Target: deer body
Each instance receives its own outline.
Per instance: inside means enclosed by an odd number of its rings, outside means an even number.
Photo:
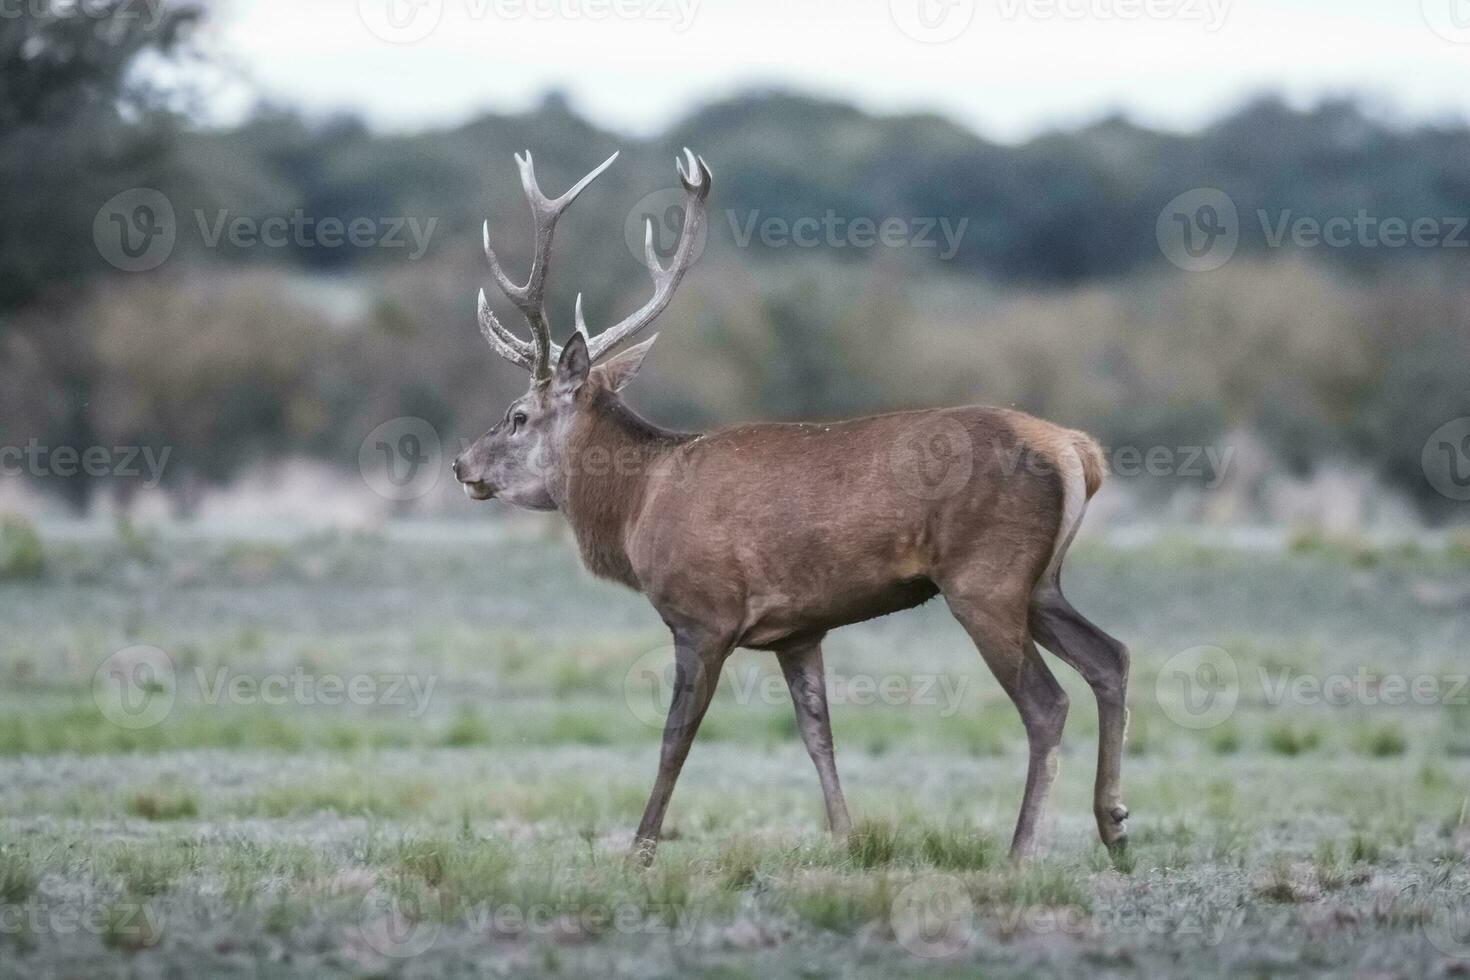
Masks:
[[[593,411],[571,437],[574,455],[597,460],[639,459],[639,466],[572,465],[561,508],[570,522],[589,570],[643,592],[666,620],[718,620],[740,648],[773,649],[797,639],[911,607],[935,597],[946,566],[972,561],[977,548],[996,547],[1035,580],[1050,559],[1064,511],[1060,470],[1055,464],[1016,465],[1016,455],[1033,452],[1016,430],[1046,424],[1018,413],[979,407],[932,412],[908,412],[823,424],[755,424],[697,436],[681,436],[607,420],[628,412],[611,406]],[[913,496],[893,478],[892,447],[925,434],[925,422],[937,415],[958,422],[974,445],[1000,447],[980,455],[979,467],[964,484],[934,500]],[[1011,480],[1011,494],[1001,494],[1002,478]]]
[[[1019,856],[1032,852],[1055,765],[1068,699],[1037,651],[1036,640],[1083,674],[1098,699],[1099,748],[1094,810],[1101,838],[1110,848],[1124,845],[1126,812],[1119,789],[1128,662],[1127,649],[1079,615],[1060,592],[1061,561],[1103,474],[1101,454],[1090,437],[1011,410],[977,407],[902,412],[834,423],[745,425],[702,435],[667,432],[639,418],[617,393],[635,375],[652,339],[593,367],[596,358],[648,324],[661,309],[691,260],[711,177],[693,153],[680,172],[688,197],[684,230],[668,271],[647,248],[656,294],[639,313],[590,340],[578,306],[578,329],[563,349],[551,344],[541,297],[554,220],[591,178],[553,202],[539,193],[527,153],[521,173],[537,219],[537,251],[526,286],[509,282],[486,245],[496,277],[532,323],[532,345],[501,328],[481,296],[481,326],[495,350],[533,372],[531,388],[454,465],[456,476],[475,500],[498,496],[535,509],[559,509],[568,519],[588,569],[644,593],[674,635],[676,678],[655,784],[634,841],[641,854],[651,859],[671,793],[729,654],[738,646],[775,652],[791,691],[801,735],[817,769],[832,831],[845,834],[851,825],[835,767],[820,643],[828,630],[911,607],[941,595],[1020,712],[1030,747],[1026,787],[1011,849]]]

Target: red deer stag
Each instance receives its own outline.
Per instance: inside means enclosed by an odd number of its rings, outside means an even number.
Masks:
[[[1100,730],[1094,809],[1102,842],[1116,849],[1127,841],[1119,775],[1126,723],[1127,649],[1075,611],[1059,588],[1062,560],[1103,474],[1103,458],[1092,438],[1009,409],[974,407],[911,411],[825,424],[749,424],[701,435],[666,431],[637,416],[619,397],[647,354],[654,337],[598,364],[614,347],[643,330],[664,310],[694,258],[712,178],[706,163],[687,150],[678,168],[687,203],[681,234],[668,268],[660,266],[649,223],[645,258],[654,283],[653,296],[626,319],[592,336],[577,301],[576,330],[563,348],[553,344],[543,299],[554,231],[561,214],[617,155],[554,200],[539,190],[529,152],[517,160],[536,235],[526,284],[512,282],[485,239],[493,279],[530,323],[530,342],[505,329],[479,293],[479,326],[496,353],[530,371],[530,385],[496,424],[452,463],[454,474],[472,500],[499,498],[526,509],[561,511],[569,521],[587,568],[644,594],[673,633],[675,682],[654,785],[634,841],[635,852],[651,861],[671,794],[728,655],[738,646],[775,652],[791,692],[803,741],[818,771],[830,830],[844,836],[851,826],[834,762],[820,642],[829,630],[918,605],[941,594],[1019,711],[1029,741],[1029,766],[1011,854],[1023,858],[1036,846],[1038,825],[1053,778],[1069,700],[1038,652],[1037,641],[1081,673],[1097,697]]]

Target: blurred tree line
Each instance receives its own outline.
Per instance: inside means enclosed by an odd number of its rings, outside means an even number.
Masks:
[[[65,316],[17,315],[29,305],[72,295],[104,267],[90,241],[99,204],[121,189],[156,177],[168,167],[176,120],[160,107],[160,94],[134,69],[145,56],[177,57],[201,11],[192,4],[179,3],[145,16],[131,0],[98,0],[69,9],[31,4],[8,7],[0,20],[0,445],[19,446],[34,438],[48,445],[96,446],[100,434],[89,406],[103,375],[87,325]],[[52,482],[78,507],[86,502],[93,481],[82,475]]]
[[[172,446],[169,480],[183,503],[252,465],[302,454],[353,464],[362,437],[385,418],[415,414],[437,425],[449,443],[476,435],[524,379],[490,355],[473,324],[474,290],[488,280],[477,240],[486,217],[499,253],[518,271],[529,263],[530,229],[511,153],[531,148],[543,188],[556,193],[619,147],[624,155],[562,223],[549,298],[559,333],[569,331],[572,297],[584,291],[593,330],[639,304],[649,288],[637,257],[643,217],[655,217],[662,244],[674,241],[679,215],[669,209],[673,154],[686,143],[708,158],[716,174],[708,248],[664,320],[661,348],[635,398],[663,422],[691,427],[748,418],[810,418],[920,404],[972,401],[1017,405],[1095,431],[1110,445],[1202,445],[1239,429],[1257,433],[1297,470],[1335,459],[1357,460],[1440,514],[1449,508],[1426,484],[1417,461],[1426,436],[1446,420],[1469,414],[1466,248],[1272,247],[1266,229],[1282,217],[1448,219],[1470,215],[1470,127],[1390,125],[1352,101],[1329,101],[1303,112],[1264,98],[1193,134],[1158,133],[1117,117],[1013,146],[990,143],[936,115],[875,117],[842,103],[761,91],[697,109],[652,139],[631,139],[596,128],[555,92],[527,114],[487,114],[457,128],[409,135],[376,133],[354,118],[307,119],[284,107],[264,107],[236,129],[200,129],[145,84],[149,59],[188,57],[187,34],[199,11],[176,6],[163,21],[0,19],[0,444]],[[1240,252],[1214,272],[1184,273],[1165,261],[1155,234],[1160,211],[1177,195],[1201,186],[1223,189],[1240,209]],[[161,191],[174,208],[176,241],[168,261],[148,272],[124,273],[108,265],[93,238],[93,221],[112,195],[137,186]],[[854,222],[905,221],[898,244],[860,243]],[[844,230],[807,248],[789,233],[798,220],[837,220]],[[328,244],[322,221],[369,228],[360,242]],[[80,507],[95,488],[81,477],[55,483]],[[260,234],[270,222],[288,230],[277,244]],[[962,232],[947,247],[939,222]]]

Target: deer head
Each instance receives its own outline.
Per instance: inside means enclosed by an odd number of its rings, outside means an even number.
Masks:
[[[554,344],[543,298],[556,221],[584,189],[617,159],[616,153],[558,198],[548,199],[538,187],[529,151],[516,159],[533,216],[535,232],[531,269],[525,285],[516,284],[505,272],[490,245],[488,221],[484,230],[484,249],[497,286],[525,316],[532,336],[528,342],[505,328],[490,309],[483,289],[479,293],[478,316],[482,333],[497,354],[530,372],[529,389],[509,406],[500,420],[454,461],[452,469],[468,497],[479,501],[496,497],[529,509],[548,510],[557,508],[563,479],[565,439],[580,411],[587,411],[599,391],[613,398],[634,375],[657,335],[598,365],[613,348],[645,329],[667,306],[693,259],[713,176],[704,161],[685,148],[685,160],[676,164],[685,195],[685,217],[676,249],[667,269],[661,266],[655,253],[653,222],[647,222],[644,258],[653,280],[654,294],[641,308],[593,337],[584,320],[580,293],[575,304],[575,330],[564,347]]]

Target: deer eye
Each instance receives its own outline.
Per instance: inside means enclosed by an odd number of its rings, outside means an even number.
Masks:
[[[513,432],[519,430],[528,421],[526,413],[518,411],[511,416],[512,428]]]

